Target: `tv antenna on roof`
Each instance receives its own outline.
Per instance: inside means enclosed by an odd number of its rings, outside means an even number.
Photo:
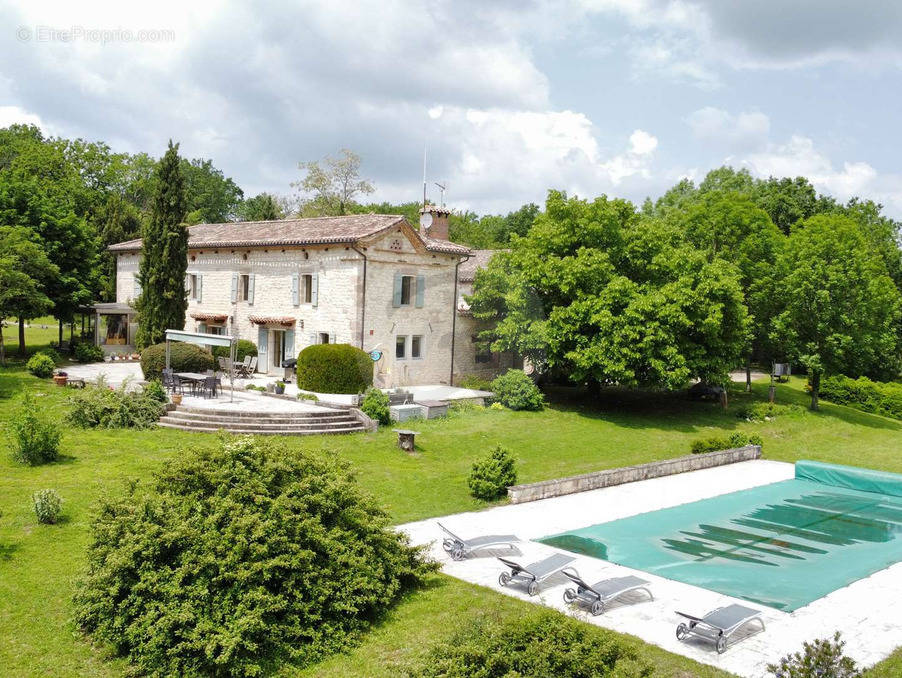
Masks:
[[[426,194],[427,190],[426,167],[426,157],[427,145],[425,141],[424,143],[423,171],[423,209],[425,210],[427,203],[427,198]]]
[[[444,197],[444,193],[446,189],[446,186],[438,182],[434,182],[436,186],[440,188],[440,206],[444,208],[445,204]]]

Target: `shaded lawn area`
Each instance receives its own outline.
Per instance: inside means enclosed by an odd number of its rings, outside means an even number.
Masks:
[[[765,399],[767,384],[759,384],[752,395],[732,394],[728,413],[709,403],[690,403],[679,397],[613,393],[590,406],[555,393],[555,404],[540,413],[481,410],[461,412],[444,420],[417,423],[419,452],[411,456],[398,450],[391,430],[351,436],[282,439],[290,448],[324,449],[349,461],[363,486],[375,495],[397,523],[486,506],[467,495],[466,476],[473,461],[501,442],[517,457],[521,481],[527,482],[684,455],[693,439],[738,429],[762,434],[766,458],[790,461],[805,457],[902,472],[898,450],[902,441],[902,423],[825,403],[821,414],[802,411],[764,423],[747,423],[735,417],[735,409],[752,398]],[[122,675],[123,663],[107,660],[74,632],[71,622],[70,600],[86,544],[92,503],[105,491],[119,492],[127,478],[144,478],[181,449],[217,445],[216,436],[168,430],[132,431],[80,431],[64,424],[66,390],[27,375],[20,368],[0,370],[0,427],[9,418],[16,394],[26,387],[35,392],[43,410],[62,426],[62,461],[34,469],[14,464],[5,450],[0,451],[0,623],[5,641],[0,644],[0,665],[9,676],[63,675],[94,676]],[[491,591],[438,576],[430,587],[412,594],[350,654],[337,656],[307,671],[303,675],[396,676],[399,663],[447,633],[452,623],[477,610],[503,609],[515,614],[521,603]],[[31,493],[42,488],[57,488],[64,501],[65,522],[56,526],[38,526],[31,509]],[[643,651],[658,664],[659,676],[726,676],[644,644]],[[800,378],[778,388],[778,402],[808,403]]]

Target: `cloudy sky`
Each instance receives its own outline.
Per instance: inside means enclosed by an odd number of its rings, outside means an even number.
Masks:
[[[698,178],[725,162],[760,175],[806,175],[822,191],[843,199],[860,194],[883,202],[893,216],[902,217],[899,123],[902,104],[902,3],[882,0],[564,0],[551,2],[516,0],[261,2],[93,2],[87,10],[74,2],[0,1],[0,125],[33,121],[51,134],[107,141],[114,149],[161,154],[169,137],[181,142],[184,155],[210,158],[250,194],[265,190],[284,194],[299,175],[296,164],[350,147],[363,157],[363,174],[377,185],[376,200],[409,201],[421,193],[423,148],[427,145],[430,197],[438,197],[431,181],[446,181],[448,205],[484,212],[508,211],[527,201],[541,202],[551,186],[589,197],[604,193],[638,200],[659,194],[682,177]]]

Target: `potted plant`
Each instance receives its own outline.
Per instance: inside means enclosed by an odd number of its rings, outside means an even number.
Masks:
[[[275,384],[275,393],[278,394],[284,394],[285,388],[285,382],[281,381],[277,381]]]
[[[177,406],[181,404],[183,395],[180,393],[173,393],[171,396],[171,400],[173,404]]]
[[[56,385],[61,386],[66,386],[68,377],[65,371],[58,370],[54,375],[53,379]]]

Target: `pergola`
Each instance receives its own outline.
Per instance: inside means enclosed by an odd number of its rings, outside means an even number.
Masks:
[[[229,374],[230,382],[230,402],[234,402],[234,363],[236,356],[236,345],[239,338],[231,336],[210,334],[167,329],[165,333],[166,347],[166,369],[170,369],[170,347],[172,341],[182,342],[205,346],[228,346],[230,350]]]

